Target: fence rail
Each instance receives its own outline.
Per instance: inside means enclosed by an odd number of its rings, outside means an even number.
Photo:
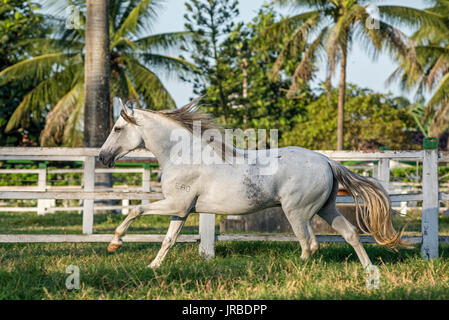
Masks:
[[[38,173],[38,185],[29,189],[13,190],[0,187],[0,199],[38,199],[37,213],[41,214],[48,212],[69,209],[83,211],[83,235],[0,235],[0,243],[5,242],[108,242],[113,235],[101,234],[93,234],[94,200],[122,200],[122,206],[110,206],[116,208],[120,208],[127,212],[129,200],[141,200],[145,203],[163,198],[162,194],[152,189],[150,184],[151,170],[139,169],[95,169],[95,159],[100,149],[92,148],[0,148],[0,160],[70,161],[83,161],[83,169],[56,169],[48,170],[44,168],[27,170],[23,169],[16,170],[8,169],[0,170],[0,173]],[[438,258],[438,243],[449,243],[449,237],[438,237],[439,200],[449,200],[449,194],[439,193],[438,180],[438,162],[449,162],[449,153],[440,153],[434,149],[419,151],[389,151],[367,152],[345,151],[317,151],[335,160],[342,161],[355,161],[378,162],[375,168],[377,177],[386,190],[391,191],[390,174],[390,160],[423,162],[422,192],[411,194],[389,194],[392,202],[422,201],[422,237],[407,237],[410,243],[422,243],[421,251],[424,258]],[[214,257],[214,241],[296,241],[296,237],[289,235],[215,235],[215,215],[210,213],[200,213],[199,235],[181,235],[177,242],[199,242],[199,250],[207,258]],[[96,189],[94,184],[95,174],[101,172],[127,172],[142,173],[143,177],[141,189],[124,192],[116,189]],[[83,173],[83,186],[75,188],[47,187],[46,182],[46,173],[74,173]],[[49,209],[48,202],[56,199],[76,199],[83,200],[83,207],[55,208]],[[128,161],[157,161],[152,153],[144,150],[132,151],[124,159]],[[132,234],[124,237],[124,241],[151,242],[159,242],[163,240],[164,235],[140,235]],[[345,241],[339,236],[318,236],[318,241],[333,242]],[[347,196],[338,196],[337,203],[352,203],[353,199]],[[374,242],[373,237],[361,236],[362,242]]]

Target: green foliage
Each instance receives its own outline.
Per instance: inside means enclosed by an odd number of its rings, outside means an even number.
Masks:
[[[233,107],[231,127],[251,128],[278,129],[281,135],[291,128],[291,119],[295,116],[304,112],[306,106],[312,99],[312,95],[306,86],[295,99],[287,99],[286,94],[295,67],[300,58],[292,58],[284,67],[284,76],[274,80],[270,79],[269,71],[273,66],[281,50],[281,46],[263,38],[264,30],[275,22],[278,16],[271,7],[267,5],[260,9],[255,18],[246,25],[239,24],[222,45],[223,53],[229,57],[229,75],[225,87],[230,89],[230,103]]]
[[[316,149],[332,149],[336,148],[337,110],[333,106],[337,106],[337,94],[333,91],[329,107],[325,92],[317,97],[307,88],[307,81],[313,78],[315,73],[314,60],[325,47],[325,41],[330,41],[325,34],[331,31],[323,27],[319,22],[321,18],[314,11],[283,19],[278,16],[270,5],[264,5],[253,20],[247,24],[228,25],[231,30],[216,47],[216,53],[212,53],[211,39],[198,37],[195,56],[198,65],[204,64],[203,72],[204,80],[196,79],[196,94],[205,94],[204,102],[206,110],[219,117],[225,126],[235,128],[275,128],[280,130],[281,145],[296,145]],[[347,93],[347,113],[345,117],[346,135],[346,148],[355,149],[385,145],[391,148],[416,148],[409,142],[411,135],[410,131],[417,126],[404,107],[407,102],[389,95],[383,95],[356,88],[350,86]],[[189,30],[193,32],[192,17],[196,17],[197,24],[209,26],[203,16],[210,11],[204,2],[194,1],[195,6],[188,5],[189,12],[196,12],[186,16]],[[385,39],[381,39],[378,34],[369,34],[370,40],[375,47],[380,50]],[[366,12],[356,11],[362,7],[356,5],[347,10],[353,10],[360,21],[367,17]],[[385,47],[402,46],[402,40],[393,37]],[[322,27],[322,33],[311,42],[312,28]],[[398,9],[385,7],[384,11],[401,16],[403,12]],[[226,97],[227,110],[221,107],[221,96]],[[200,26],[196,32],[210,36]],[[384,26],[384,35],[395,30]],[[300,74],[301,80],[295,79]],[[220,73],[216,82],[218,69]],[[412,9],[416,16],[420,15]]]
[[[187,0],[185,4],[188,13],[184,16],[186,21],[185,26],[187,30],[195,35],[192,39],[192,48],[183,49],[190,53],[194,62],[198,68],[196,75],[192,80],[194,92],[196,94],[204,94],[207,90],[208,96],[207,103],[212,104],[215,109],[215,113],[219,113],[222,117],[223,122],[227,123],[229,110],[228,99],[228,95],[224,87],[224,83],[229,76],[227,65],[227,56],[222,54],[220,47],[220,39],[224,36],[228,35],[232,30],[234,25],[233,19],[240,13],[237,8],[238,0]],[[208,88],[213,86],[213,90]]]
[[[214,81],[213,66],[205,75],[203,82],[199,82],[197,94],[205,94],[204,103],[205,109],[221,119],[223,125],[232,128],[248,128],[279,129],[280,136],[291,128],[291,121],[294,116],[302,113],[305,109],[305,105],[311,101],[312,96],[306,87],[296,99],[286,99],[286,92],[290,84],[290,78],[298,61],[293,59],[284,66],[284,76],[274,81],[270,79],[268,70],[272,67],[281,49],[279,45],[262,38],[264,30],[275,22],[278,16],[271,6],[265,5],[259,11],[254,19],[249,24],[238,23],[233,26],[217,47],[217,56],[220,62],[221,83]],[[226,115],[222,114],[224,109],[220,107],[220,97],[223,93],[226,98],[227,108]],[[207,56],[198,55],[197,59],[209,60]]]
[[[266,36],[274,41],[281,41],[283,47],[271,72],[274,79],[282,72],[283,65],[291,59],[301,56],[301,61],[297,64],[288,93],[288,97],[294,97],[313,76],[317,69],[317,63],[327,59],[327,69],[326,90],[331,96],[331,78],[335,73],[337,65],[341,67],[340,74],[338,108],[338,115],[339,119],[337,129],[337,149],[344,149],[346,133],[343,123],[345,104],[345,96],[347,65],[347,57],[354,43],[358,42],[373,59],[381,52],[387,52],[394,56],[412,61],[417,59],[408,37],[397,26],[404,26],[415,27],[421,24],[426,25],[432,24],[432,15],[418,9],[401,6],[375,5],[381,16],[374,21],[370,13],[370,6],[365,5],[365,1],[310,1],[276,0],[272,2],[284,6],[290,6],[296,10],[295,14],[278,22],[267,28]],[[368,22],[373,20],[374,26]]]
[[[390,95],[375,93],[367,89],[362,89],[349,85],[346,96],[345,129],[345,147],[349,149],[361,149],[373,147],[386,146],[392,149],[413,149],[419,146],[410,144],[410,129],[415,127],[413,119],[405,107],[409,103],[401,98],[395,98]],[[285,134],[282,140],[282,145],[296,145],[312,149],[335,149],[336,145],[337,109],[327,106],[327,94],[323,93],[307,107],[307,114],[295,117],[296,127],[290,132]],[[339,94],[334,90],[331,97],[334,106]]]
[[[364,1],[310,1],[277,0],[272,1],[282,6],[292,6],[298,13],[273,24],[267,31],[267,36],[277,40],[283,37],[284,48],[280,55],[273,71],[275,76],[281,70],[281,66],[292,57],[302,54],[303,59],[297,66],[290,89],[289,94],[294,95],[296,90],[301,87],[304,80],[308,81],[316,70],[313,66],[319,61],[318,56],[326,56],[328,63],[328,74],[334,73],[337,64],[356,41],[362,45],[370,55],[374,57],[381,51],[386,51],[392,54],[410,59],[414,57],[412,48],[409,46],[407,38],[396,26],[410,26],[429,25],[433,23],[433,15],[418,9],[402,6],[376,5],[380,13],[380,20],[376,22],[379,27],[373,28],[366,22],[371,18],[368,6],[364,6]]]
[[[431,124],[432,119],[426,111],[426,108],[424,104],[420,102],[408,106],[408,110],[409,114],[411,114],[417,126],[421,132],[422,134],[423,132],[424,137],[428,137],[429,135]]]
[[[37,4],[31,1],[13,0],[3,0],[0,9],[0,71],[4,70],[5,68],[18,62],[30,54],[39,54],[39,49],[29,43],[30,39],[42,37],[46,35],[48,31],[46,27],[42,24],[42,16],[36,13],[36,9],[40,8]],[[27,117],[25,126],[13,132],[5,133],[6,126],[9,119],[24,97],[35,85],[33,79],[28,78],[21,81],[16,81],[6,86],[0,86],[0,146],[34,145],[37,143],[40,132],[44,126],[44,119],[33,117]]]
[[[59,145],[68,146],[81,146],[83,138],[84,82],[84,41],[85,1],[77,0],[71,2],[80,10],[80,25],[78,29],[67,29],[64,21],[56,17],[61,11],[65,11],[67,3],[59,1],[48,1],[46,9],[50,14],[45,17],[45,23],[53,27],[51,38],[47,35],[35,37],[29,41],[31,45],[40,49],[39,55],[28,52],[27,59],[14,64],[10,64],[0,72],[0,86],[33,79],[34,85],[23,98],[8,121],[7,130],[28,127],[30,118],[40,122],[46,115],[46,124],[40,138],[42,144],[49,146]],[[186,75],[194,66],[183,59],[164,54],[169,49],[176,49],[189,38],[189,33],[183,32],[151,34],[151,26],[163,1],[134,0],[126,2],[115,0],[110,2],[110,39],[111,73],[110,77],[111,99],[115,96],[137,101],[142,107],[161,109],[174,107],[175,103],[159,77],[159,73],[162,69],[165,75]]]
[[[426,92],[432,94],[427,103],[423,119],[430,123],[426,134],[433,137],[438,137],[448,130],[449,110],[449,27],[449,0],[437,0],[432,3],[432,7],[426,10],[433,18],[433,23],[423,25],[416,31],[412,37],[415,44],[416,59],[411,59],[402,57],[400,60],[400,65],[390,77],[390,81],[398,79],[403,88],[407,90],[416,90],[417,98],[418,102],[424,100]]]
[[[15,173],[13,174],[0,174],[0,186],[37,186],[37,173]],[[53,173],[49,172],[47,175],[47,184],[54,186],[81,186],[83,173]],[[134,175],[125,173],[113,173],[112,175],[114,184],[119,185],[138,186],[142,185],[142,177],[139,173]],[[68,166],[58,166],[56,167],[50,166],[46,169],[69,169],[74,167]],[[15,166],[16,169],[32,169],[37,166]],[[152,180],[156,179],[156,174],[152,174]],[[11,166],[5,166],[1,168],[11,168]]]

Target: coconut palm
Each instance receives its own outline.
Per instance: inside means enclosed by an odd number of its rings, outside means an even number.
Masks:
[[[80,10],[80,28],[71,29],[65,28],[66,20],[54,16],[46,18],[55,26],[61,26],[61,30],[55,30],[53,38],[34,39],[34,45],[39,45],[45,53],[20,62],[7,68],[0,72],[0,86],[12,81],[19,81],[25,78],[34,79],[35,87],[26,95],[9,120],[6,131],[26,125],[27,121],[41,117],[48,113],[46,117],[46,125],[41,135],[41,145],[81,146],[83,141],[84,84],[85,12],[85,0],[68,1]],[[110,83],[111,99],[116,96],[134,100],[141,106],[156,109],[175,107],[175,102],[157,74],[174,75],[183,75],[193,69],[194,65],[183,59],[167,54],[168,50],[173,50],[184,44],[189,35],[185,32],[179,32],[156,34],[151,34],[151,28],[163,1],[159,0],[133,0],[127,1],[111,0],[109,5],[110,73]],[[67,7],[59,1],[50,1],[52,13]]]
[[[409,61],[405,59],[401,59],[400,65],[390,77],[389,82],[399,79],[403,89],[408,90],[412,90],[416,89],[417,100],[422,100],[426,92],[431,92],[432,95],[426,105],[425,117],[430,120],[430,126],[428,132],[429,136],[438,137],[444,133],[449,127],[449,0],[436,0],[434,6],[427,11],[432,12],[441,23],[425,26],[416,31],[412,38],[415,42],[415,48],[417,59],[416,61]]]
[[[101,147],[107,138],[111,127],[111,121],[109,121],[111,116],[109,80],[110,79],[109,20],[109,0],[87,0],[86,5],[85,38],[85,51],[84,68],[85,72],[84,89],[84,147]],[[109,179],[112,175],[107,175]]]
[[[288,96],[293,96],[299,87],[312,78],[316,62],[323,59],[328,61],[328,86],[338,64],[340,65],[340,76],[338,106],[337,150],[342,150],[344,133],[343,128],[344,111],[347,65],[348,54],[354,42],[358,41],[374,59],[380,52],[385,51],[412,60],[414,59],[414,52],[406,35],[398,29],[397,25],[417,25],[421,23],[432,23],[431,14],[417,9],[407,7],[383,5],[374,7],[368,5],[373,1],[353,0],[274,0],[274,2],[282,6],[290,6],[300,13],[284,19],[266,30],[266,35],[274,39],[279,39],[288,35],[282,50],[272,71],[274,77],[279,74],[285,61],[292,56],[303,55],[302,60],[295,70]],[[379,12],[379,18],[373,21],[372,10]]]

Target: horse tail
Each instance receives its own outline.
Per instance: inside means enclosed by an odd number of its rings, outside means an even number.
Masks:
[[[405,229],[405,227],[399,232],[395,230],[392,220],[392,214],[393,212],[388,194],[383,187],[374,180],[359,175],[351,171],[336,161],[329,159],[329,163],[334,176],[344,187],[351,195],[354,199],[356,207],[356,217],[359,228],[364,232],[372,235],[377,243],[390,249],[396,251],[398,247],[402,247],[409,248],[411,245],[401,239]],[[359,199],[363,200],[363,205],[360,205]]]

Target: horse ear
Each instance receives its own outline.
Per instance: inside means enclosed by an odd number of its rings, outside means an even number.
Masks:
[[[134,115],[134,111],[132,105],[129,107],[124,104],[121,99],[120,97],[119,100],[119,101],[121,105],[122,109],[127,115],[132,116]]]

